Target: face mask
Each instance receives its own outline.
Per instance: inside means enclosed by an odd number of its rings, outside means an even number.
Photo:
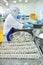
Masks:
[[[0,22],[2,22],[2,17],[0,17]]]

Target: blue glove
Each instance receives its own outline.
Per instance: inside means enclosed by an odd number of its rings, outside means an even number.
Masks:
[[[33,28],[33,24],[25,23],[26,22],[23,23],[25,28],[29,28],[27,27]]]
[[[38,20],[37,23],[40,23],[38,24],[43,23],[42,20]]]

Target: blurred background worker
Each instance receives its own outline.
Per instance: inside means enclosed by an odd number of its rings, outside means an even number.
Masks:
[[[3,21],[1,13],[0,16],[0,46],[4,40],[3,28]]]

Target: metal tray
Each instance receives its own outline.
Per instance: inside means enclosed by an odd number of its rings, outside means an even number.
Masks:
[[[15,42],[16,39],[16,42],[27,42],[33,40],[32,33],[32,29],[13,29],[14,33],[11,35],[10,36],[11,41],[14,42]],[[27,38],[26,39],[26,37],[27,37]]]

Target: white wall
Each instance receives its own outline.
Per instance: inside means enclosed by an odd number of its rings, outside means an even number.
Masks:
[[[18,4],[14,5],[19,7],[22,14],[26,14],[35,13],[37,14],[38,19],[42,19],[43,17],[43,0],[40,0],[36,2],[30,2],[26,4],[22,3],[23,4]],[[11,4],[10,6],[12,6]]]
[[[19,7],[22,14],[31,14],[29,13],[34,12],[35,8],[34,9],[34,4],[33,3],[29,3],[25,4],[23,3],[22,4],[18,4],[14,5]],[[11,4],[11,6],[12,6],[12,5]]]
[[[3,7],[0,6],[0,12],[2,15],[4,11]]]
[[[35,11],[38,15],[39,19],[42,19],[43,17],[43,0],[42,1],[38,1],[35,6]]]

